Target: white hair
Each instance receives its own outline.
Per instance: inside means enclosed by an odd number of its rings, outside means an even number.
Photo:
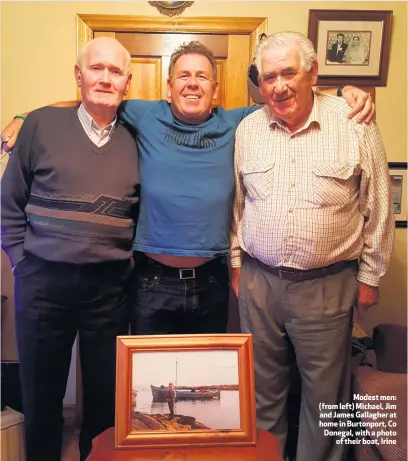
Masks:
[[[114,42],[119,45],[120,48],[122,48],[126,56],[126,62],[125,67],[123,70],[125,74],[129,74],[131,67],[131,56],[129,52],[118,40],[111,37],[98,37],[87,42],[80,50],[77,57],[76,63],[79,67],[82,72],[83,67],[84,67],[87,56],[88,55],[89,47],[96,42]]]
[[[305,72],[309,71],[312,67],[314,61],[317,61],[317,58],[313,43],[305,36],[303,34],[295,32],[278,32],[268,36],[258,44],[255,54],[255,64],[260,75],[262,74],[261,61],[262,52],[269,49],[276,49],[286,45],[286,47],[296,45],[298,49],[302,68]]]

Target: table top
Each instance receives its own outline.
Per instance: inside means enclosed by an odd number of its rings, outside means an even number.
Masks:
[[[110,428],[94,439],[93,444],[93,449],[86,461],[213,461],[283,461],[277,438],[265,430],[257,429],[257,442],[256,446],[243,447],[217,447],[201,448],[197,447],[187,448],[180,448],[178,447],[146,449],[148,448],[114,449],[114,428]]]

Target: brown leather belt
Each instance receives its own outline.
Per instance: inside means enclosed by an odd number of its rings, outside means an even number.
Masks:
[[[344,261],[340,261],[325,267],[306,270],[302,270],[285,267],[270,267],[258,260],[259,265],[267,271],[281,279],[293,282],[299,282],[321,278],[339,273],[348,268],[358,269],[358,260]]]

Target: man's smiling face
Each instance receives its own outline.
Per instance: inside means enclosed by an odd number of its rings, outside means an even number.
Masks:
[[[177,60],[172,71],[172,74],[168,80],[168,90],[167,94],[171,101],[171,106],[173,114],[179,119],[185,123],[190,124],[200,124],[207,120],[211,114],[212,102],[217,97],[218,83],[214,81],[213,69],[209,60],[204,55],[198,54],[186,54],[181,56]]]
[[[312,86],[316,84],[317,80],[317,62],[313,63],[312,68],[308,71],[304,71],[301,65],[301,61],[298,49],[294,46],[283,46],[274,48],[267,49],[262,53],[261,60],[261,70],[259,78],[260,90],[262,95],[272,114],[287,123],[289,129],[296,129],[304,123],[307,119],[313,106],[313,101]]]

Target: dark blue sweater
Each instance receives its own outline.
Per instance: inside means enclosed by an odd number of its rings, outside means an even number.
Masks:
[[[64,108],[46,107],[34,111],[29,115],[23,125],[1,181],[2,202],[1,217],[2,246],[14,267],[23,258],[25,250],[46,260],[79,264],[128,259],[131,255],[140,189],[137,148],[133,137],[122,124],[118,123],[110,140],[103,147],[97,147],[86,134],[77,116],[77,107]]]

